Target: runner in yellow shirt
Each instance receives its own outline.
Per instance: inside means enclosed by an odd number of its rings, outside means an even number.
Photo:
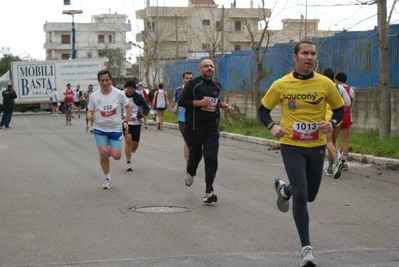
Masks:
[[[301,41],[295,45],[292,57],[295,63],[295,70],[273,83],[262,100],[262,104],[259,110],[259,116],[262,122],[270,130],[274,137],[280,140],[282,156],[285,168],[290,184],[288,185],[280,178],[275,178],[275,187],[278,195],[277,204],[280,211],[287,212],[289,208],[289,198],[293,197],[293,216],[302,246],[301,255],[301,267],[307,267],[316,266],[309,235],[309,218],[307,203],[315,200],[321,181],[325,156],[326,142],[326,133],[331,132],[338,122],[342,120],[344,101],[330,79],[313,71],[317,56],[315,44],[310,41]],[[281,105],[281,120],[279,125],[273,122],[269,112],[277,105]],[[326,109],[326,102],[332,107],[333,115],[330,121],[325,121]]]

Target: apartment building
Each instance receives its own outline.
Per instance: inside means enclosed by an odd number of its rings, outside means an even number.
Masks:
[[[79,59],[105,57],[101,52],[105,49],[119,49],[123,55],[132,48],[131,44],[126,41],[126,33],[131,32],[131,25],[125,14],[118,14],[109,14],[93,15],[90,23],[75,23],[75,42],[76,58]],[[45,22],[44,28],[46,39],[44,45],[46,52],[46,60],[51,60],[68,59],[72,58],[72,23]],[[123,75],[130,66],[126,64],[121,71]]]
[[[146,56],[155,56],[155,52],[159,53],[161,60],[182,59],[197,55],[208,54],[213,51],[218,52],[250,49],[251,42],[246,24],[257,34],[258,24],[262,16],[270,17],[270,10],[266,9],[265,14],[261,15],[261,10],[257,8],[236,8],[234,3],[228,8],[218,8],[218,5],[212,0],[188,0],[188,7],[172,7],[150,6],[147,0],[147,5],[144,9],[136,11],[136,18],[143,20],[144,26],[144,30],[136,35],[136,41],[144,43],[144,49]],[[158,45],[158,51],[154,48]]]
[[[256,42],[260,40],[265,21],[271,17],[271,9],[254,7],[253,0],[250,0],[250,8],[237,8],[235,0],[227,7],[217,5],[214,0],[188,0],[188,7],[180,7],[150,6],[151,1],[147,0],[146,8],[136,11],[136,18],[143,20],[143,31],[136,34],[136,41],[143,43],[143,55],[136,60],[147,70],[141,72],[142,74],[147,73],[145,79],[149,80],[148,73],[158,75],[163,62],[185,59],[198,58],[218,53],[223,53],[242,50],[250,50],[252,46],[251,34]],[[335,32],[318,30],[319,19],[307,19],[302,17],[298,19],[282,19],[282,28],[273,30],[268,28],[268,36],[263,39],[263,46],[271,46],[277,43],[295,42],[307,38],[332,36]]]

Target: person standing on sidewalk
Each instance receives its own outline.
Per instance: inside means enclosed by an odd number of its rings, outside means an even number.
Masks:
[[[144,118],[148,113],[150,109],[147,102],[144,98],[140,93],[136,92],[136,84],[134,80],[128,80],[124,86],[125,90],[125,94],[129,102],[132,107],[132,111],[130,114],[125,112],[123,113],[124,118],[128,123],[128,132],[125,136],[125,153],[127,162],[127,166],[126,171],[132,171],[131,158],[132,153],[135,153],[138,148],[140,139],[141,130],[141,126],[140,119]]]
[[[355,97],[355,93],[353,89],[354,88],[352,88],[346,84],[347,76],[345,73],[341,72],[336,74],[335,78],[335,82],[339,85],[343,87],[346,92],[348,93],[350,100],[350,105],[344,107],[344,115],[343,120],[340,126],[341,135],[342,141],[342,156],[344,161],[342,170],[347,171],[348,169],[347,159],[349,151],[349,134],[350,128],[353,124],[351,110]]]
[[[17,97],[15,90],[14,90],[12,85],[8,85],[6,91],[5,89],[2,93],[3,101],[3,113],[2,118],[0,124],[0,129],[4,128],[2,127],[4,126],[6,130],[7,129],[11,129],[12,128],[8,125],[10,124],[14,108],[14,101]]]
[[[110,163],[109,156],[116,160],[120,159],[122,155],[122,129],[127,135],[128,131],[128,125],[126,120],[122,121],[122,112],[125,107],[127,115],[132,113],[132,107],[125,95],[122,91],[112,86],[112,78],[111,73],[107,70],[100,70],[97,75],[98,81],[100,85],[100,89],[92,94],[88,105],[88,117],[90,121],[94,122],[94,134],[100,157],[100,164],[104,174],[103,188],[108,189],[112,187],[112,182],[110,174]]]
[[[344,102],[331,80],[313,70],[317,56],[315,44],[309,40],[296,43],[292,57],[295,63],[294,71],[275,81],[271,86],[263,98],[258,112],[261,121],[270,131],[274,137],[280,140],[280,147],[284,165],[290,184],[286,184],[280,177],[275,179],[275,188],[278,196],[277,205],[280,211],[289,212],[289,198],[293,197],[293,216],[301,243],[301,267],[307,267],[316,266],[309,234],[309,217],[307,202],[313,202],[317,195],[322,177],[326,146],[326,133],[331,132],[338,122],[342,120]],[[272,120],[270,113],[277,105],[281,105],[281,120],[279,125]],[[331,121],[325,121],[326,103],[332,108],[333,113]]]
[[[185,109],[177,105],[177,102],[180,96],[183,92],[185,84],[192,79],[193,79],[193,73],[189,71],[187,71],[182,74],[183,80],[183,85],[182,85],[177,88],[176,88],[172,102],[173,108],[173,112],[178,115],[178,121],[179,129],[182,135],[184,141],[185,118]],[[183,149],[185,159],[186,161],[188,160],[188,156],[189,150],[187,145],[185,141],[184,142],[184,151]]]
[[[184,90],[178,101],[179,106],[185,108],[185,120],[186,124],[184,132],[184,138],[189,148],[189,155],[186,168],[185,182],[186,186],[191,186],[193,182],[200,161],[204,156],[205,174],[205,181],[206,185],[203,203],[208,203],[217,202],[217,196],[214,192],[213,184],[215,179],[218,166],[219,134],[218,126],[220,118],[220,113],[219,108],[221,108],[226,112],[230,112],[232,107],[228,104],[223,102],[218,98],[221,91],[221,86],[219,82],[212,81],[215,68],[214,63],[209,59],[205,59],[200,63],[199,70],[200,76],[191,80],[185,85]]]

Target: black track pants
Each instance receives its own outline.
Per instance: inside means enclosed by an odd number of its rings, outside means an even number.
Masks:
[[[213,184],[216,174],[218,166],[219,133],[218,128],[211,128],[204,132],[188,131],[186,129],[184,137],[187,144],[189,148],[189,155],[187,163],[187,167],[186,171],[192,176],[195,176],[199,164],[203,155],[204,159],[205,171],[206,193],[209,193],[213,191]]]

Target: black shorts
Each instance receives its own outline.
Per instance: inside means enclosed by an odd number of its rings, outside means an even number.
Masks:
[[[80,106],[80,102],[74,102],[74,105],[75,107],[79,107]]]
[[[129,125],[129,129],[128,131],[131,136],[131,139],[136,142],[139,142],[140,140],[141,129],[141,125]]]

